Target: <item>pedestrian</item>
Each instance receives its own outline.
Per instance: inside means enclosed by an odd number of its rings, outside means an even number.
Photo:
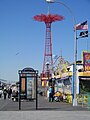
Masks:
[[[49,90],[49,102],[53,102],[54,98],[53,94],[54,95],[53,85],[52,87],[50,84],[49,88],[48,92]]]
[[[2,98],[2,93],[3,93],[1,88],[0,91],[0,98]]]
[[[3,94],[4,96],[4,100],[6,100],[7,93],[7,89],[5,88],[4,87]]]
[[[52,87],[52,103],[54,100],[54,84]]]
[[[8,93],[8,98],[10,99],[11,98],[12,90],[9,86]]]

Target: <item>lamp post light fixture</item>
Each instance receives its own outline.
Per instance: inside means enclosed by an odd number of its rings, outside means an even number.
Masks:
[[[54,0],[44,0],[49,3],[54,3],[56,1]]]
[[[72,11],[69,6],[68,6],[64,3],[60,1],[52,0],[45,0],[46,2],[50,4],[51,3],[57,3],[62,4],[66,9],[67,7],[67,9],[71,15],[73,20],[74,26],[74,64],[73,77],[74,81],[73,79],[74,83],[74,84],[73,88],[74,86],[73,91],[73,99],[72,103],[73,101],[73,106],[77,106],[77,102],[76,93],[77,89],[76,91],[77,80],[76,82],[77,74],[76,73],[77,69],[76,65],[77,57],[77,39],[76,35],[77,37],[76,29],[75,24],[76,26],[76,20],[74,16]]]

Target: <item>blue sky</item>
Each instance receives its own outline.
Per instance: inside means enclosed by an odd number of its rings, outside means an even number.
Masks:
[[[39,70],[39,74],[42,70],[42,68],[44,56],[44,51],[45,31],[45,24],[33,20],[33,16],[43,13],[43,14],[47,14],[48,10],[48,4],[44,1],[46,0],[0,0],[0,78],[3,79],[10,81],[17,81],[18,79],[18,70],[20,70],[26,67],[31,67],[35,69]],[[53,14],[58,14],[64,16],[65,18],[63,21],[52,23],[52,38],[53,54],[56,55],[61,55],[61,50],[62,52],[62,56],[67,60],[72,63],[74,60],[74,30],[73,32],[74,23],[72,17],[72,16],[66,7],[58,3],[59,4],[55,3],[54,4],[50,4],[50,13]],[[90,0],[62,0],[72,11],[75,18],[77,24],[86,20],[88,20],[88,25],[90,25],[90,13],[89,15],[90,7]],[[78,40],[78,59],[81,59],[81,54],[83,50],[87,50],[87,46],[88,46],[88,50],[90,50],[90,36],[87,38],[82,38]],[[81,32],[77,30],[78,34]]]

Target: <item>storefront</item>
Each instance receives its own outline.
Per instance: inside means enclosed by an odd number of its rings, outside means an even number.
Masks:
[[[55,91],[60,91],[62,93],[68,94],[72,94],[72,77],[71,76],[67,76],[67,77],[58,78],[54,81],[56,81],[55,84]]]
[[[90,71],[87,71],[83,72],[79,72],[79,83],[80,93],[90,92]]]

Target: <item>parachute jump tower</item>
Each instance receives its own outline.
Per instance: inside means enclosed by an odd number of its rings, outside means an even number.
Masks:
[[[56,14],[53,15],[49,13],[47,15],[43,14],[38,15],[34,16],[34,20],[41,22],[44,22],[46,26],[46,31],[45,42],[44,57],[43,68],[42,73],[42,77],[51,77],[52,73],[52,67],[53,63],[52,54],[52,44],[51,29],[51,24],[54,22],[63,20],[65,18],[63,16]]]

